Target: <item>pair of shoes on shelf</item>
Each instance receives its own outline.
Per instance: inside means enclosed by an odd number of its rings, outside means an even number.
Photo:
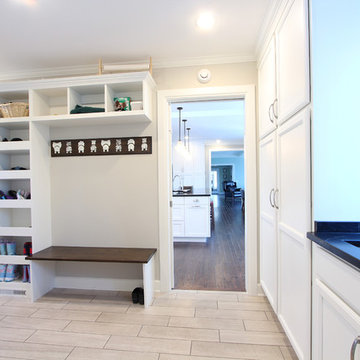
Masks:
[[[30,193],[24,190],[20,189],[17,191],[13,190],[9,190],[7,195],[2,191],[0,189],[0,199],[30,199],[31,197]]]
[[[20,138],[14,137],[16,138],[13,138],[9,141],[24,141]],[[0,141],[4,142],[8,142],[9,140],[5,137],[6,138],[2,138],[0,135]]]
[[[30,199],[30,193],[20,189],[20,190],[17,191],[17,199]]]
[[[19,166],[14,166],[16,167],[12,167],[11,170],[27,170],[27,168]]]
[[[17,265],[11,264],[0,264],[0,282],[9,282],[14,281],[17,277]]]
[[[23,265],[23,273],[22,282],[30,282],[30,265]]]
[[[0,255],[16,255],[16,242],[9,242],[1,241],[0,244]]]

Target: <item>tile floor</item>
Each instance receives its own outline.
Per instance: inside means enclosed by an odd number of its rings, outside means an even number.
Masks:
[[[54,359],[85,360],[97,359],[115,360],[223,360],[227,359],[292,360],[297,358],[281,326],[266,299],[233,292],[175,291],[168,294],[157,294],[154,304],[147,309],[131,303],[129,293],[81,291],[65,289],[55,289],[35,303],[19,297],[0,297],[0,359],[37,359],[50,360]]]

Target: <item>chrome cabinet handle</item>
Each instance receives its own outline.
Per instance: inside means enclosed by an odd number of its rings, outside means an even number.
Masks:
[[[273,102],[269,107],[268,112],[269,119],[273,124],[274,122],[274,120],[271,115],[271,109],[273,106]]]
[[[354,341],[351,348],[350,360],[354,360],[355,358],[355,354],[357,345],[360,343],[360,336],[357,336]]]
[[[271,189],[269,196],[269,200],[271,207],[275,208],[274,207],[274,203],[272,201],[272,197],[274,191],[275,191],[274,187],[273,189]]]
[[[276,194],[280,193],[279,192],[279,189],[276,189],[274,192],[274,197],[273,195],[274,199],[273,202],[274,200],[274,205],[276,209],[279,209],[279,207],[276,201],[276,197],[277,199]]]
[[[276,97],[272,105],[273,113],[273,114],[276,120],[277,118],[278,120],[278,117],[277,110],[275,114],[275,105],[276,103],[276,107],[277,109],[278,100]]]

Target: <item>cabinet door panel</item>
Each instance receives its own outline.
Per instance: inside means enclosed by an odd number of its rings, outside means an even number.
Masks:
[[[175,221],[177,220],[173,221],[173,237],[183,237],[185,236],[184,225],[184,221]]]
[[[210,236],[209,232],[210,214],[209,207],[201,205],[193,205],[191,206],[186,206],[185,211],[185,236],[192,237],[206,237]]]
[[[173,221],[180,220],[180,221],[184,221],[184,205],[173,205],[172,212],[172,217]]]
[[[278,106],[278,122],[280,124],[287,120],[294,114],[308,104],[310,99],[309,92],[309,50],[307,4],[307,0],[293,0],[285,13],[277,31],[276,41],[277,53],[277,76]]]
[[[276,133],[268,136],[260,142],[259,154],[260,162],[260,175],[259,179],[260,185],[260,276],[261,284],[274,310],[277,311],[277,251],[276,228],[276,211],[274,206],[272,206],[276,185]]]
[[[261,62],[258,69],[259,97],[259,134],[261,139],[275,129],[276,125],[271,106],[275,100],[276,96],[276,81],[275,50],[275,41],[273,37],[271,41],[265,52]]]
[[[278,264],[279,268],[278,287],[278,315],[280,320],[285,328],[299,359],[310,359],[311,283],[311,244],[305,233],[311,229],[310,196],[310,113],[306,108],[278,129],[277,150],[277,176],[279,192],[277,192],[275,201],[279,208],[278,213],[278,233],[279,259]]]
[[[313,298],[313,317],[314,321],[313,332],[313,359],[324,360],[329,360],[350,359],[350,349],[355,338],[360,335],[360,316],[356,313],[340,298],[334,293],[319,279],[315,279],[314,283]],[[360,360],[360,345],[358,345],[355,354],[355,360]]]

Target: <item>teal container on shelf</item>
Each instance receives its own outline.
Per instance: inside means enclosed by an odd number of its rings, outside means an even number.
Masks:
[[[6,245],[6,249],[7,255],[16,255],[16,242],[7,242]]]

